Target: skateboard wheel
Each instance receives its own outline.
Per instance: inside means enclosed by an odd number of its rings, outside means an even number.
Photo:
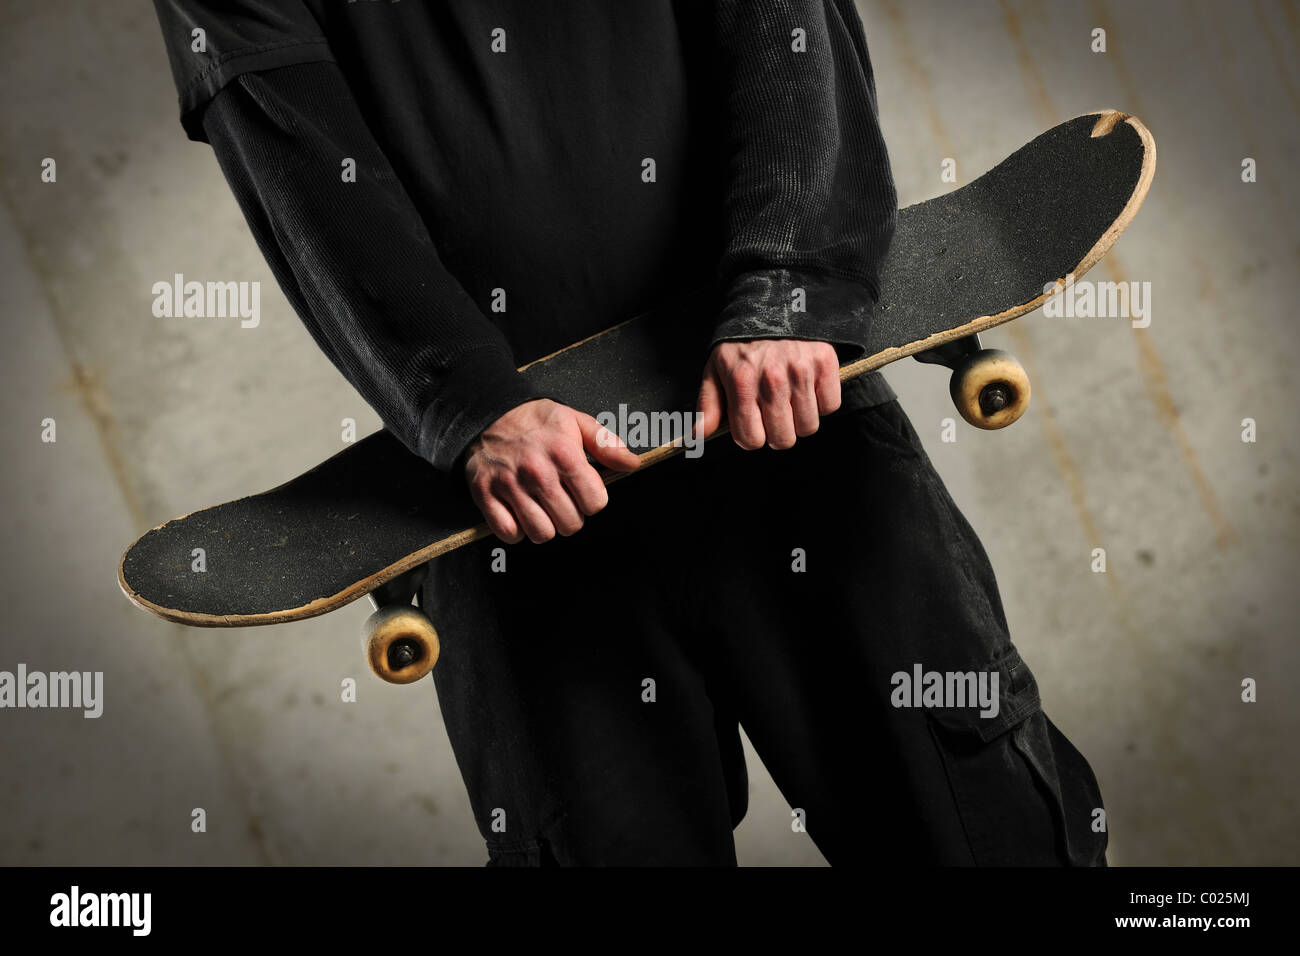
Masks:
[[[1000,350],[984,349],[969,355],[955,366],[950,383],[950,391],[955,406],[964,419],[973,426],[983,429],[999,429],[1011,424],[1020,418],[1028,406],[1030,398],[1030,384],[1025,370],[1013,356]]]
[[[369,616],[363,626],[362,636],[370,669],[380,678],[393,684],[407,684],[421,679],[431,671],[438,657],[440,648],[436,631],[427,616],[415,607],[408,605],[390,605],[379,609]]]

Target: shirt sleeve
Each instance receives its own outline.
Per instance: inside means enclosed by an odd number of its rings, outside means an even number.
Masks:
[[[425,225],[368,128],[336,63],[311,62],[265,71],[244,71],[212,98],[203,113],[202,126],[256,240],[279,284],[316,342],[404,445],[442,470],[450,470],[473,438],[510,408],[542,396],[517,370],[508,342],[443,265]],[[343,181],[343,159],[355,160],[355,181]]]
[[[897,219],[897,196],[879,123],[874,80],[863,29],[852,0],[782,0],[762,4],[739,0],[715,0],[713,28],[722,97],[720,108],[726,155],[724,220],[725,240],[718,274],[725,301],[712,343],[759,338],[796,338],[833,343],[844,361],[862,356],[879,291],[880,271]]]
[[[220,90],[241,74],[309,62],[330,61],[334,58],[316,19],[301,0],[153,0],[179,99],[181,123],[191,140],[207,142],[201,119],[206,107]]]
[[[424,224],[368,128],[313,14],[301,0],[154,0],[180,99],[181,121],[191,139],[210,143],[258,244],[277,281],[318,345],[408,449],[448,471],[475,437],[505,411],[541,395],[517,372],[509,344],[442,264]],[[343,181],[343,159],[355,161],[355,181]]]

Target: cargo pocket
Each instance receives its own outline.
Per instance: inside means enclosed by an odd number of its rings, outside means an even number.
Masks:
[[[541,839],[518,842],[511,844],[487,845],[488,855],[487,867],[553,867],[559,865],[546,841]]]
[[[979,707],[927,709],[926,713],[934,742],[941,757],[975,865],[1104,866],[1105,834],[1091,832],[1092,810],[1101,807],[1100,795],[1087,762],[1047,719],[1042,709],[1035,679],[1013,646],[986,668],[999,675],[998,714],[982,718]]]
[[[1013,743],[1024,757],[1035,767],[1053,796],[1063,853],[1071,866],[1106,866],[1105,853],[1108,841],[1102,798],[1095,775],[1084,757],[1059,730],[1045,713],[1040,711],[1013,733]]]

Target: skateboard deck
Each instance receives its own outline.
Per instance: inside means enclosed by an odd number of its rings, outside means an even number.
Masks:
[[[1155,168],[1155,143],[1143,124],[1126,114],[1108,111],[1079,117],[1045,132],[978,179],[947,194],[900,210],[865,357],[841,368],[845,380],[911,355],[955,367],[952,395],[965,416],[983,427],[999,427],[1018,416],[1028,399],[1028,384],[1011,357],[978,351],[977,333],[1032,311],[1045,301],[1050,285],[1081,275],[1101,259],[1132,219],[1147,193]],[[409,452],[392,434],[381,430],[278,488],[179,517],[147,532],[127,550],[119,566],[119,585],[133,604],[170,621],[209,627],[260,625],[298,620],[334,610],[378,589],[380,614],[401,607],[395,629],[402,632],[418,582],[411,576],[438,555],[490,535],[463,485]],[[700,299],[690,299],[622,323],[522,369],[547,395],[593,415],[625,407],[646,412],[693,412],[712,322]],[[677,453],[681,444],[660,436],[658,445],[628,441],[647,466]],[[371,652],[371,664],[384,678],[403,683],[401,660],[385,668],[386,645]],[[205,553],[206,571],[193,570],[195,548]],[[383,621],[367,626],[372,642]]]

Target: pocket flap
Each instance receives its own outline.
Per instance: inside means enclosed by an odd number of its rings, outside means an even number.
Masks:
[[[961,707],[929,707],[925,712],[936,724],[953,734],[974,739],[987,743],[1021,723],[1032,714],[1042,708],[1035,678],[1012,644],[1005,653],[981,669],[997,675],[998,706],[996,715],[982,716],[981,706]]]

